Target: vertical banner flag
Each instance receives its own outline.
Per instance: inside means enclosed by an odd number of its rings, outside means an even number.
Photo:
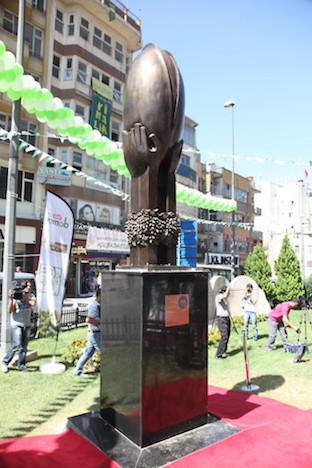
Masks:
[[[111,115],[112,105],[113,90],[108,86],[102,83],[98,80],[92,77],[92,102],[89,123],[93,128],[99,130],[100,133],[108,138],[110,135],[110,119]]]
[[[46,205],[43,224],[40,254],[38,268],[36,277],[37,299],[38,312],[49,311],[55,325],[60,320],[65,289],[65,283],[67,276],[69,260],[73,236],[74,222],[74,218],[73,213],[69,205],[60,197],[51,192],[47,192]]]

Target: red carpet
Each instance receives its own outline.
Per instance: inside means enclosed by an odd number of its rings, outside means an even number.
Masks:
[[[120,465],[113,461],[83,438],[79,436],[72,430],[69,429],[61,434],[48,436],[39,436],[14,439],[9,439],[0,441],[0,468],[67,468],[71,467],[96,468],[120,468]]]
[[[291,418],[302,413],[302,410],[266,397],[262,397],[244,392],[232,390],[228,390],[221,388],[208,385],[208,411],[223,420],[241,429],[256,427],[269,424],[284,418],[287,412],[287,418]]]
[[[235,468],[251,465],[255,468],[269,468],[279,466],[287,466],[287,468],[310,468],[312,464],[312,411],[304,411],[278,402],[270,399],[246,393],[209,386],[209,412],[243,430],[238,433],[224,440],[169,464],[170,468],[201,468],[207,466],[218,466],[218,468]],[[96,448],[71,430],[67,430],[60,435],[42,436],[4,440],[0,441],[0,468],[67,468],[75,466],[87,468],[119,468],[118,464],[110,459]]]
[[[250,466],[253,468],[274,468],[278,467],[297,468],[311,468],[312,464],[312,411],[303,412],[291,419],[285,417],[281,420],[269,426],[264,426],[242,431],[226,439],[178,460],[170,464],[170,468],[202,468],[208,466],[216,466],[219,468],[240,468]]]

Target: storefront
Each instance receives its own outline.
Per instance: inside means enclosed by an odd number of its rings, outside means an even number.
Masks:
[[[81,239],[74,239],[72,246],[70,263],[66,288],[66,293],[67,297],[89,296],[93,294],[99,282],[100,275],[102,271],[115,269],[116,265],[122,263],[127,255],[123,252],[95,251],[87,250],[87,240]]]

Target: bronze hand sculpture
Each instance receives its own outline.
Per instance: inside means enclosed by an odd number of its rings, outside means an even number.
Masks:
[[[126,84],[124,106],[124,122],[123,141],[125,161],[132,177],[131,188],[131,207],[134,214],[129,217],[127,228],[131,249],[130,260],[136,266],[143,266],[147,264],[175,264],[176,260],[175,254],[178,224],[175,214],[176,209],[175,186],[175,171],[179,161],[183,143],[180,139],[184,123],[184,89],[182,77],[172,55],[153,44],[148,44],[134,61],[131,67]]]

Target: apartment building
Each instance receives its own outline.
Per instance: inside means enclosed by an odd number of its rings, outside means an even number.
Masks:
[[[261,239],[261,234],[253,229],[255,216],[261,212],[255,205],[254,197],[257,190],[253,178],[247,176],[247,178],[235,173],[234,184],[234,196],[237,203],[237,210],[235,214],[235,224],[234,228],[235,246],[235,257],[236,273],[239,273],[241,267],[248,254]],[[204,266],[209,268],[213,274],[220,273],[229,276],[231,268],[231,261],[232,217],[232,213],[208,211],[208,220],[215,222],[209,224],[203,225],[202,230],[201,241],[199,247],[199,262]],[[207,164],[206,169],[206,190],[212,195],[221,197],[226,199],[230,199],[232,194],[232,187],[231,183],[232,175],[231,171],[223,167],[219,167],[215,164]]]
[[[263,230],[263,246],[266,252],[273,271],[274,273],[274,262],[278,257],[284,236],[287,234],[301,264],[301,270],[304,277],[309,277],[312,273],[312,226],[311,222],[312,216],[312,188],[308,176],[303,179],[291,182],[277,183],[266,181],[259,182],[260,192],[255,195],[256,204],[261,208],[261,216],[257,217],[255,221],[255,228]]]
[[[26,0],[25,50],[24,69],[40,82],[41,86],[49,89],[79,116],[113,141],[120,141],[122,128],[122,101],[127,71],[132,60],[132,54],[141,47],[141,22],[120,1],[98,0],[83,1],[79,0]],[[111,268],[122,259],[122,253],[99,252],[95,254],[86,250],[87,227],[94,225],[111,229],[121,229],[127,210],[126,202],[98,186],[61,169],[56,164],[52,172],[60,172],[57,186],[54,178],[49,177],[52,167],[41,167],[38,174],[38,162],[23,152],[20,156],[20,182],[17,212],[17,253],[24,255],[39,252],[41,222],[46,190],[51,190],[66,199],[72,206],[76,219],[75,231],[69,278],[72,287],[69,293],[74,294],[87,293],[93,286],[93,279],[101,269]],[[125,192],[129,190],[129,182],[107,166],[65,140],[58,138],[44,125],[32,120],[31,116],[22,112],[22,128],[39,134],[27,137],[36,146],[65,163]],[[13,53],[16,49],[18,0],[3,0],[0,6],[0,37]],[[1,94],[0,99],[0,126],[10,129],[11,103]],[[1,144],[0,177],[6,181],[8,144]],[[16,259],[25,269],[33,271],[36,264],[33,257],[23,256]],[[0,230],[4,222],[5,188],[0,190]],[[99,116],[94,108],[100,101],[105,102],[105,111]],[[27,230],[29,238],[23,235]],[[86,278],[82,286],[81,278]]]
[[[198,169],[200,162],[200,153],[196,145],[196,127],[199,125],[193,120],[186,116],[185,119],[183,133],[183,146],[180,161],[176,173],[176,181],[188,187],[193,188],[198,190],[198,186],[199,182],[198,177]],[[177,211],[181,218],[183,217],[196,219],[198,216],[198,208],[187,205],[177,202]]]

